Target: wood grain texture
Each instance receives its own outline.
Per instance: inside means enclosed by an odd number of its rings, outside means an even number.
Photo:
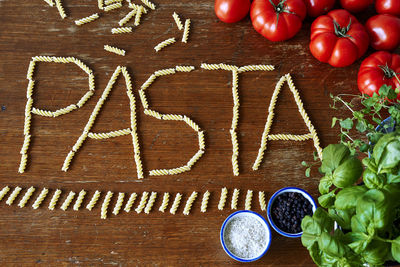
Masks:
[[[357,93],[356,76],[360,61],[347,68],[333,68],[314,59],[308,49],[311,21],[306,21],[300,33],[288,42],[271,43],[253,30],[249,17],[237,24],[224,24],[214,16],[213,1],[155,1],[158,9],[143,15],[141,24],[128,34],[112,35],[111,30],[130,10],[126,7],[105,13],[99,11],[95,0],[62,1],[68,17],[62,21],[56,9],[39,0],[0,1],[0,186],[20,186],[26,189],[34,185],[37,189],[26,208],[20,209],[17,205],[7,206],[4,200],[0,203],[0,261],[3,265],[42,264],[46,266],[75,265],[118,265],[195,266],[238,265],[224,253],[219,240],[219,232],[222,222],[231,212],[228,204],[222,212],[217,209],[220,189],[225,186],[229,189],[228,202],[235,187],[241,189],[238,206],[243,209],[245,192],[249,189],[254,190],[253,208],[260,212],[256,191],[265,191],[267,200],[279,187],[300,186],[317,198],[318,172],[313,172],[311,178],[305,178],[301,160],[312,161],[313,141],[297,142],[268,141],[268,150],[259,171],[253,172],[251,167],[256,157],[267,114],[267,109],[274,86],[283,74],[291,73],[310,117],[324,145],[337,141],[337,131],[330,128],[331,117],[335,114],[329,109],[330,93]],[[37,55],[72,56],[80,59],[92,68],[96,76],[96,93],[81,109],[57,118],[33,116],[28,166],[24,174],[17,174],[23,140],[24,109],[27,82],[26,74],[30,58]],[[118,65],[127,66],[133,78],[138,114],[138,130],[146,179],[137,180],[131,137],[127,136],[106,140],[87,140],[75,157],[68,172],[60,171],[64,159],[80,134],[114,70]],[[87,75],[74,65],[39,63],[35,73],[34,107],[53,111],[76,102],[88,90]],[[188,115],[205,130],[206,152],[190,172],[174,176],[147,176],[148,171],[157,168],[171,168],[184,165],[197,150],[197,134],[183,122],[163,121],[144,115],[137,91],[140,86],[154,71],[178,65],[194,65],[196,71],[159,78],[146,92],[151,107],[160,112]],[[238,131],[240,176],[233,177],[231,163],[231,144],[229,131],[232,115],[231,73],[226,71],[208,71],[199,69],[203,62],[234,64],[240,66],[251,64],[274,64],[277,70],[271,72],[255,72],[239,74],[240,116]],[[110,207],[114,206],[119,192],[126,192],[125,202],[131,192],[158,191],[158,196],[150,215],[133,212],[140,198],[139,194],[130,214],[123,211],[116,217],[109,212],[109,220],[100,220],[100,203],[90,212],[84,208],[96,190],[102,190],[101,202],[109,189],[114,192]],[[129,128],[129,103],[122,74],[93,126],[94,133]],[[273,240],[268,254],[253,265],[308,266],[313,263],[298,239],[289,239],[272,232]],[[279,98],[272,133],[304,134],[307,130],[286,85]],[[158,212],[163,192],[171,192],[170,204],[177,192],[183,193],[183,201],[176,215]],[[73,211],[72,206],[65,212],[58,208],[71,190],[77,193],[82,189],[88,192],[79,211]],[[188,44],[180,42],[182,32],[177,29],[172,17],[174,10],[184,19],[191,18],[191,29]],[[184,202],[193,190],[200,193],[189,216],[182,215]],[[44,186],[51,190],[40,209],[34,210],[30,207]],[[46,209],[56,187],[64,190],[54,212]],[[201,195],[208,189],[211,193],[207,214],[200,213]],[[100,12],[100,19],[82,26],[76,26],[73,21]],[[161,41],[174,36],[178,42],[156,53],[153,48]],[[107,53],[103,48],[105,43],[128,51],[125,57]]]

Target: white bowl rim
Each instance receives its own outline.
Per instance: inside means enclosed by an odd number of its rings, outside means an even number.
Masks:
[[[240,262],[252,262],[257,260],[264,256],[269,249],[269,248],[271,244],[271,231],[267,221],[263,216],[258,213],[255,212],[250,210],[239,210],[229,215],[225,220],[222,225],[220,232],[220,240],[223,248],[226,253],[232,258]],[[224,231],[227,224],[233,217],[241,213],[246,213],[254,215],[260,218],[263,223],[264,227],[266,230],[268,238],[268,243],[264,251],[258,256],[254,258],[241,258],[237,256],[230,252],[228,248],[226,247],[224,239]]]
[[[286,237],[295,238],[299,237],[301,236],[303,232],[295,233],[288,233],[279,229],[273,221],[272,218],[271,214],[271,210],[272,204],[277,196],[283,193],[288,192],[296,192],[301,194],[311,203],[313,214],[317,208],[317,204],[313,198],[308,192],[303,189],[296,187],[284,187],[286,188],[282,188],[274,193],[270,199],[268,203],[267,212],[267,217],[270,224],[273,229],[280,234]]]

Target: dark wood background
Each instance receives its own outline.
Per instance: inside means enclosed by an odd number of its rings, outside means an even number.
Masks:
[[[254,190],[253,210],[260,212],[256,191],[264,190],[269,198],[274,191],[286,186],[297,186],[307,190],[316,198],[319,175],[314,169],[310,178],[305,177],[301,160],[312,161],[313,141],[297,142],[270,141],[265,159],[257,172],[250,169],[256,157],[271,95],[280,76],[290,72],[303,100],[306,109],[324,145],[337,141],[337,129],[330,128],[332,116],[345,115],[345,111],[331,111],[329,93],[357,93],[356,76],[361,59],[348,68],[334,68],[313,58],[308,49],[311,19],[306,20],[300,33],[288,42],[271,43],[253,29],[249,18],[235,24],[224,24],[214,16],[213,1],[155,1],[158,8],[143,17],[141,25],[130,34],[112,35],[110,30],[129,11],[127,7],[101,14],[100,20],[78,27],[73,21],[99,11],[95,0],[63,1],[68,17],[63,21],[56,10],[40,0],[2,0],[0,6],[0,186],[38,187],[33,199],[44,186],[52,191],[59,187],[64,191],[55,211],[48,211],[49,196],[38,211],[31,208],[32,200],[21,210],[17,205],[22,193],[11,207],[0,201],[0,262],[4,265],[105,265],[210,266],[239,264],[227,256],[220,245],[219,232],[223,220],[232,212],[229,207],[222,211],[217,210],[220,189],[225,186],[230,190],[229,200],[234,187],[242,190],[239,207],[244,208],[244,192],[248,189]],[[130,136],[106,140],[87,140],[66,173],[61,171],[63,160],[78,137],[113,71],[119,65],[127,66],[133,77],[135,95],[139,101],[137,90],[153,71],[182,64],[195,66],[196,70],[189,74],[182,73],[157,80],[148,91],[149,103],[157,111],[188,115],[206,131],[206,152],[190,172],[174,176],[147,176],[142,180],[137,180]],[[94,70],[96,77],[96,93],[83,108],[58,118],[33,117],[31,132],[33,136],[28,167],[24,174],[17,174],[23,137],[24,110],[26,99],[26,74],[30,58],[37,55],[72,56],[81,59]],[[138,128],[145,172],[157,168],[170,168],[183,165],[197,150],[197,135],[183,123],[160,121],[145,115],[138,100]],[[36,70],[35,107],[52,110],[75,103],[88,88],[86,75],[72,64],[42,64]],[[158,191],[159,195],[151,215],[121,212],[105,220],[100,220],[100,204],[91,212],[83,208],[78,212],[69,209],[65,212],[57,208],[70,190],[79,191],[85,188],[90,198],[95,190],[116,192],[111,204],[115,203],[117,192]],[[229,131],[232,115],[231,74],[225,71],[207,71],[199,69],[202,62],[234,64],[240,66],[251,64],[275,64],[274,72],[256,72],[241,74],[239,84],[241,102],[239,128],[240,158],[240,176],[234,178],[231,168],[231,144]],[[308,266],[313,264],[299,239],[285,238],[273,232],[272,244],[267,254],[253,265]],[[93,131],[100,132],[129,128],[129,106],[123,79],[119,79],[96,122]],[[308,132],[286,85],[278,101],[272,133],[289,133],[300,134]],[[162,192],[184,193],[184,200],[194,190],[201,192],[208,190],[212,192],[207,214],[200,213],[200,194],[189,216],[182,215],[182,204],[177,215],[158,212]],[[153,48],[158,42],[171,37],[182,38],[171,16],[175,10],[183,19],[190,18],[192,23],[188,44],[178,42],[156,54]],[[104,43],[128,50],[125,58],[103,50]]]

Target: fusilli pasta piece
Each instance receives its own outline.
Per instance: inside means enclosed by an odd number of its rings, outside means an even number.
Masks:
[[[135,16],[136,13],[136,9],[135,9],[131,11],[126,15],[126,16],[119,21],[119,26],[123,26],[124,25],[131,20],[133,16]]]
[[[237,204],[239,196],[240,190],[235,188],[233,194],[232,193],[231,208],[232,210],[236,210],[237,208]]]
[[[127,33],[131,33],[132,31],[132,27],[121,27],[117,28],[112,28],[111,32],[113,33],[111,34],[118,34]]]
[[[117,2],[122,2],[122,0],[105,0],[104,3],[105,5],[109,5]]]
[[[125,195],[126,194],[121,192],[118,194],[118,198],[117,201],[115,205],[112,213],[115,215],[118,215],[120,210],[122,206]]]
[[[192,167],[201,157],[204,153],[204,150],[200,150],[202,149],[198,150],[198,152],[188,161],[187,166]]]
[[[96,190],[87,206],[85,207],[90,211],[91,211],[97,202],[101,194],[101,192],[97,190]]]
[[[39,195],[36,199],[32,206],[34,210],[35,209],[38,209],[43,201],[47,195],[49,190],[47,188],[43,188],[40,194]]]
[[[148,201],[144,210],[145,213],[148,214],[149,214],[154,204],[155,200],[157,196],[157,192],[152,192]]]
[[[201,129],[200,128],[195,122],[185,115],[183,119],[191,128],[197,132]]]
[[[106,12],[116,9],[120,8],[122,7],[122,3],[120,2],[119,2],[109,5],[106,6],[102,9]]]
[[[21,208],[25,207],[26,204],[36,189],[32,186],[26,191],[26,192],[20,201],[18,205]]]
[[[0,201],[3,199],[6,194],[10,191],[10,187],[9,186],[5,186],[5,188],[4,186],[0,192]]]
[[[101,211],[101,219],[106,219],[107,217],[107,213],[109,204],[111,199],[113,195],[113,192],[109,191],[108,191],[102,204]]]
[[[205,148],[205,143],[204,132],[202,131],[198,131],[199,147],[199,149],[204,150]]]
[[[218,207],[219,210],[223,210],[226,202],[228,191],[226,187],[225,187],[221,189],[221,193],[219,202]]]
[[[78,102],[76,105],[79,109],[80,108],[93,96],[94,92],[94,90],[89,90]]]
[[[61,0],[54,0],[57,8],[62,19],[66,18],[67,16],[62,5]]]
[[[162,204],[161,205],[160,204],[159,211],[164,213],[168,205],[169,201],[169,193],[167,192],[165,192],[163,196]]]
[[[28,155],[26,154],[22,154],[21,157],[21,159],[18,172],[21,173],[23,173],[26,167],[27,163]]]
[[[114,53],[118,55],[125,56],[125,52],[126,54],[125,50],[115,47],[110,46],[108,45],[104,45],[104,50],[106,50],[106,51]]]
[[[169,170],[167,169],[157,169],[149,171],[149,175],[152,176],[158,176],[165,175],[169,175]]]
[[[245,210],[251,210],[251,202],[252,200],[253,192],[252,190],[248,190],[246,195],[245,204]]]
[[[29,80],[29,82],[27,88],[27,99],[32,98],[33,90],[35,83],[35,81],[33,80]]]
[[[104,1],[102,0],[98,0],[98,8],[102,10],[104,7]]]
[[[184,208],[183,213],[185,215],[189,215],[191,208],[193,203],[197,197],[198,193],[195,191],[194,190],[188,199]]]
[[[183,121],[183,117],[182,115],[168,114],[163,114],[162,117],[163,120],[168,120]]]
[[[91,15],[80,19],[79,20],[75,20],[75,24],[79,26],[80,26],[93,21],[99,18],[99,14],[97,13],[95,13]]]
[[[170,175],[174,175],[182,173],[188,171],[190,171],[191,168],[189,166],[185,165],[186,166],[177,167],[179,168],[168,169],[168,174]]]
[[[190,27],[190,23],[191,23],[190,19],[186,19],[185,22],[184,26],[184,30],[182,38],[182,42],[185,43],[187,43],[189,35]]]
[[[136,193],[132,193],[129,198],[124,208],[125,213],[126,212],[130,212],[131,209],[137,197],[137,194]]]
[[[155,10],[156,7],[154,3],[153,3],[148,0],[141,0],[141,2],[151,9],[154,10]]]
[[[179,30],[182,30],[183,29],[183,25],[179,16],[175,11],[172,16],[173,16],[175,22]]]
[[[73,210],[78,211],[80,207],[87,192],[85,190],[81,190],[79,193],[77,198],[74,204],[73,209]]]
[[[266,210],[267,206],[266,207],[265,195],[264,191],[259,191],[259,201],[261,210],[264,211]]]
[[[210,192],[207,190],[203,195],[201,206],[201,212],[204,212],[202,213],[206,212],[207,208],[210,195]]]
[[[29,64],[28,70],[27,73],[27,78],[28,80],[32,80],[33,79],[33,75],[35,67],[36,62],[32,60],[31,60]]]
[[[142,13],[146,13],[145,11],[146,9],[142,6],[138,6],[136,10],[134,25],[137,26],[141,25],[140,24]]]
[[[48,205],[49,210],[54,210],[55,207],[62,192],[60,189],[57,189],[54,193],[51,200],[50,199],[49,207]]]
[[[177,66],[175,67],[176,71],[183,72],[190,72],[194,70],[196,68],[193,66]]]
[[[12,192],[9,196],[6,202],[7,205],[12,205],[12,204],[19,194],[22,189],[21,187],[17,186]]]
[[[175,215],[176,212],[179,206],[182,196],[182,194],[178,193],[177,193],[175,197],[174,201],[170,209],[170,213]]]
[[[239,68],[238,72],[240,73],[250,71],[271,71],[275,69],[276,68],[272,65],[247,65]]]
[[[154,74],[156,77],[168,75],[175,74],[176,72],[175,68],[166,68],[168,69],[163,69],[155,71]]]
[[[313,138],[313,136],[310,132],[309,134],[298,135],[286,134],[272,134],[268,135],[268,140],[280,140],[289,141],[287,140],[294,141],[305,141]]]
[[[20,154],[26,154],[29,147],[31,136],[32,135],[25,135],[24,142],[22,147],[20,151]]]
[[[167,46],[168,46],[176,42],[176,40],[173,36],[172,38],[167,39],[157,44],[154,48],[157,53],[159,51]]]
[[[230,65],[223,63],[221,63],[219,64],[220,68],[221,69],[229,71],[238,71],[238,67],[234,65]]]
[[[60,208],[61,209],[64,211],[66,211],[70,204],[74,198],[76,193],[72,191],[71,190],[67,197],[63,203]]]
[[[162,114],[156,111],[148,109],[145,109],[144,112],[144,114],[151,116],[160,120],[162,119]]]
[[[54,4],[53,0],[44,0],[49,6],[53,7],[54,5]]]
[[[141,87],[141,90],[145,90],[146,89],[156,80],[157,76],[153,74],[151,75],[150,76]]]
[[[102,133],[94,133],[90,132],[88,133],[88,137],[94,139],[105,139],[117,137],[131,134],[131,129],[129,128],[125,129],[124,129]]]
[[[220,69],[220,64],[212,64],[202,63],[201,66],[202,69],[211,70],[220,70],[221,68]]]
[[[144,191],[142,194],[142,196],[139,204],[135,210],[137,213],[141,213],[145,207],[148,197],[149,192]]]

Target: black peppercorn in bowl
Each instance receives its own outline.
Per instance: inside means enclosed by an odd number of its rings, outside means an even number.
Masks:
[[[285,237],[296,238],[302,236],[301,223],[302,219],[307,215],[312,215],[315,211],[317,207],[315,200],[311,196],[311,195],[301,188],[293,187],[287,187],[279,190],[273,194],[268,203],[267,212],[267,216],[271,226],[277,232]]]

